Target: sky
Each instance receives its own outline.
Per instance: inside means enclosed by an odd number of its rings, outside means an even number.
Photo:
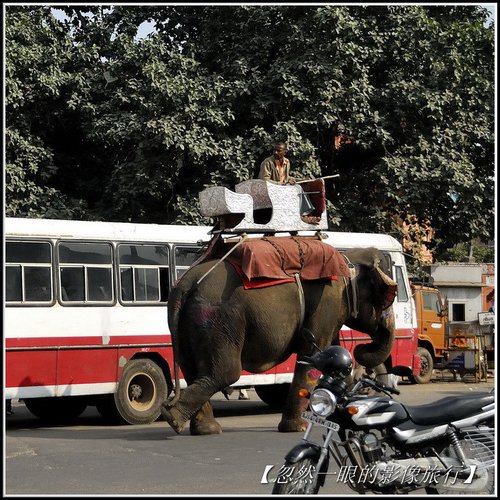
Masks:
[[[489,10],[491,14],[491,18],[495,23],[496,25],[496,13],[497,9],[496,8],[496,4],[492,3],[488,3],[490,4],[478,4],[480,5],[483,7],[484,7]]]

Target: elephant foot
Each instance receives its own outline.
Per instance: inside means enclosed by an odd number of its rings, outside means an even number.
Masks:
[[[278,426],[278,432],[304,432],[308,425],[306,421],[299,417],[298,419],[288,419],[282,418]]]
[[[191,435],[203,435],[218,434],[222,433],[222,428],[218,422],[214,419],[210,420],[199,420],[192,418],[190,425],[190,431]]]
[[[183,430],[187,421],[178,410],[174,407],[168,408],[162,405],[161,412],[162,416],[170,425],[177,434],[180,434]]]

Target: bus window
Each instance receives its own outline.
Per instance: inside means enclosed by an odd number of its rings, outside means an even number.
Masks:
[[[47,242],[32,242],[10,241],[6,243],[6,302],[27,303],[51,303],[53,299],[52,270],[52,254],[51,245]]]
[[[175,279],[178,280],[184,273],[196,260],[199,257],[201,249],[200,247],[177,246],[174,253],[175,257],[175,273],[176,271]]]
[[[111,278],[111,269],[95,268],[87,267],[88,283],[88,301],[111,301],[113,297],[112,294],[112,289],[110,285],[112,281]]]
[[[84,272],[84,268],[71,268],[61,267],[60,272],[60,276],[62,295],[63,301],[82,302],[85,300],[85,294],[84,290],[85,286]]]
[[[136,267],[134,270],[136,301],[159,301],[159,269],[147,268],[140,268]]]
[[[143,245],[121,244],[118,247],[121,300],[125,303],[165,303],[168,299],[169,285],[168,274],[169,268],[168,264],[169,250],[167,246],[163,245]]]
[[[22,267],[18,266],[6,265],[6,302],[21,302],[23,298],[22,287]]]
[[[112,246],[108,243],[84,243],[62,242],[58,244],[59,270],[62,302],[72,302],[87,303],[104,302],[111,303],[113,299],[112,270]]]
[[[393,266],[393,262],[390,254],[385,252],[383,252],[383,258],[385,259],[385,263],[386,267],[389,271],[389,277],[393,278],[392,270]]]
[[[407,302],[409,299],[409,297],[406,285],[404,279],[402,267],[398,266],[395,266],[395,271],[397,286],[397,298],[398,302]]]

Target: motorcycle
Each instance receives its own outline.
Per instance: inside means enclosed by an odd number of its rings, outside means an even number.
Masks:
[[[350,352],[339,346],[332,346],[321,352],[316,345],[318,352],[299,361],[316,369],[321,373],[316,387],[308,394],[300,394],[309,398],[309,405],[302,417],[309,422],[302,441],[285,455],[285,462],[274,481],[272,494],[316,494],[325,484],[327,476],[336,476],[336,480],[346,483],[358,494],[403,494],[423,488],[429,494],[493,494],[495,489],[494,420],[495,409],[494,392],[482,392],[446,397],[435,402],[419,406],[403,404],[392,398],[401,391],[366,375],[350,383],[353,364]],[[330,459],[335,461],[339,470],[330,470]],[[321,438],[316,436],[320,430]]]

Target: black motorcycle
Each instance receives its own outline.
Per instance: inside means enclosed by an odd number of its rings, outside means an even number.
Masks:
[[[309,395],[309,409],[302,415],[309,423],[301,442],[288,452],[274,482],[273,494],[317,494],[329,475],[334,481],[345,483],[358,493],[402,494],[424,488],[428,494],[493,494],[495,486],[494,423],[495,404],[493,392],[482,392],[446,397],[430,404],[415,406],[402,404],[391,397],[400,391],[365,375],[360,379],[348,384],[352,370],[352,358],[347,350],[339,346],[333,346],[300,361],[318,369],[321,373],[318,383]],[[383,393],[379,396],[367,394],[367,390]],[[330,459],[335,461],[337,467],[330,470]]]

